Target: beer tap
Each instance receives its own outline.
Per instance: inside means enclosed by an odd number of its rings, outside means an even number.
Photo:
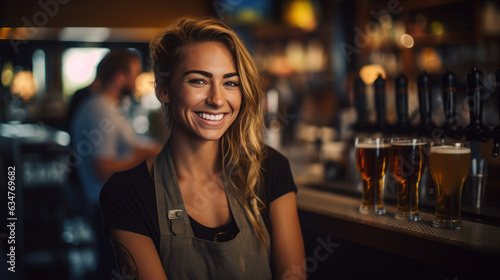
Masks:
[[[419,75],[417,77],[417,83],[419,103],[419,108],[421,120],[420,125],[418,131],[419,136],[430,136],[435,127],[432,122],[432,112],[431,93],[432,89],[431,80],[430,76],[424,71]]]
[[[467,138],[470,142],[471,154],[471,167],[468,179],[468,186],[463,195],[463,200],[478,208],[480,207],[482,198],[484,194],[484,190],[486,182],[487,166],[486,159],[481,157],[480,148],[480,141],[486,141],[494,135],[490,128],[483,124],[482,119],[482,107],[485,96],[483,81],[483,73],[475,67],[471,71],[466,74],[469,102],[470,120],[470,124],[466,129],[466,134]]]
[[[365,90],[366,86],[362,79],[358,76],[355,80],[354,87],[354,104],[357,114],[357,121],[353,128],[358,131],[366,131],[368,126],[366,120],[366,94]]]
[[[394,131],[396,134],[401,133],[407,135],[411,133],[411,127],[409,122],[408,113],[408,80],[402,72],[395,80],[396,102],[396,107],[398,123],[395,127]]]
[[[487,126],[483,124],[482,119],[482,110],[483,100],[485,96],[484,92],[483,79],[483,73],[475,67],[467,74],[467,84],[469,100],[470,124],[466,129],[466,135],[468,140],[472,140],[475,139],[483,141],[487,141],[491,134],[490,130]]]
[[[494,145],[492,153],[493,153],[493,157],[497,157],[499,153],[500,141],[500,124],[498,124],[495,128],[493,133],[493,137]],[[496,78],[496,83],[497,101],[499,120],[500,122],[500,69],[498,70],[497,70],[495,74]]]
[[[459,126],[457,126],[456,116],[457,96],[457,79],[455,73],[447,69],[445,74],[441,75],[441,83],[444,106],[445,115],[445,119],[444,132],[446,136],[451,138],[460,139],[464,133],[463,129]]]
[[[387,132],[388,124],[386,118],[386,102],[385,81],[382,76],[383,75],[378,75],[378,76],[374,83],[375,89],[375,103],[377,120],[376,121],[377,130],[381,132]]]

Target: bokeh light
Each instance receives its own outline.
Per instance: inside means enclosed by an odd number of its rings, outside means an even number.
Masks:
[[[431,32],[436,35],[442,35],[444,32],[444,27],[442,23],[438,21],[435,21],[431,23]]]
[[[368,85],[373,84],[376,79],[377,79],[378,75],[382,75],[382,76],[385,80],[386,74],[385,69],[380,65],[372,64],[371,65],[367,65],[362,67],[359,73],[360,76],[364,83]]]
[[[62,60],[63,82],[63,91],[65,95],[70,95],[75,91],[88,85],[94,80],[96,73],[96,67],[100,61],[109,50],[106,48],[69,48],[63,53]]]
[[[301,28],[309,31],[316,29],[317,23],[313,5],[311,1],[305,0],[292,0],[289,4],[286,10],[286,19],[287,23],[293,26]]]
[[[11,91],[14,96],[20,98],[24,101],[28,101],[35,95],[36,91],[36,86],[34,80],[33,75],[31,71],[20,71],[15,73],[11,85]]]
[[[401,37],[401,45],[407,48],[412,48],[414,45],[414,40],[412,36],[408,34],[403,34]]]

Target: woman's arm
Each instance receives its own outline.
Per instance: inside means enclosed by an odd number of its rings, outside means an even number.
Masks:
[[[110,234],[114,249],[119,275],[129,277],[124,279],[157,280],[168,280],[162,266],[161,262],[154,244],[151,238],[143,235],[127,231],[115,229],[110,229]]]
[[[269,207],[271,224],[271,244],[272,264],[274,279],[306,279],[304,244],[297,212],[296,199],[296,193],[290,192],[271,202]]]

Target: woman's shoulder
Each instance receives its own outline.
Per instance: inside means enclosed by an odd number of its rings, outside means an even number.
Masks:
[[[286,156],[281,153],[281,152],[270,146],[266,145],[264,145],[263,152],[264,150],[265,159],[268,160],[279,160],[286,161],[288,160]]]
[[[285,194],[289,192],[297,192],[297,190],[293,177],[288,159],[280,152],[269,146],[265,146],[265,157],[262,163],[262,172],[266,194],[266,200],[268,204]]]
[[[149,174],[145,161],[137,166],[129,170],[113,174],[105,184],[101,190],[100,197],[100,203],[103,219],[104,227],[106,231],[112,228],[128,231],[151,237],[157,245],[159,238],[159,227],[155,222],[157,223],[156,204],[154,183]]]
[[[285,156],[280,152],[277,150],[269,146],[265,145],[263,149],[264,153],[264,158],[262,162],[262,167],[266,170],[270,169],[274,169],[274,167],[278,167],[282,168],[285,167],[285,168],[289,166],[289,162],[286,156]]]
[[[127,196],[131,195],[134,196],[142,194],[152,189],[146,186],[154,186],[151,178],[149,175],[147,167],[146,162],[142,162],[142,163],[131,169],[124,171],[114,173],[106,182],[103,187],[101,191],[101,196],[113,196],[119,194]]]

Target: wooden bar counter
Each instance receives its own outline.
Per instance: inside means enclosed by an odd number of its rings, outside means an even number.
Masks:
[[[495,271],[500,264],[500,226],[463,219],[462,229],[456,230],[441,229],[432,227],[433,213],[423,211],[419,222],[395,219],[396,206],[386,204],[387,214],[379,216],[371,215],[362,215],[358,210],[361,198],[321,190],[299,183],[297,198],[300,219],[306,242],[306,255],[310,258],[307,267],[311,271],[310,278],[321,279],[429,279],[482,279]],[[313,260],[315,244],[323,244],[328,237],[338,243],[338,252],[346,244],[347,249],[337,257],[337,263],[346,258],[358,259],[360,272],[355,270],[356,264],[346,264],[352,268],[336,265],[334,260],[328,264]],[[363,271],[367,267],[372,267],[375,271]],[[366,252],[370,257],[362,257]],[[318,275],[317,270],[322,270]]]

